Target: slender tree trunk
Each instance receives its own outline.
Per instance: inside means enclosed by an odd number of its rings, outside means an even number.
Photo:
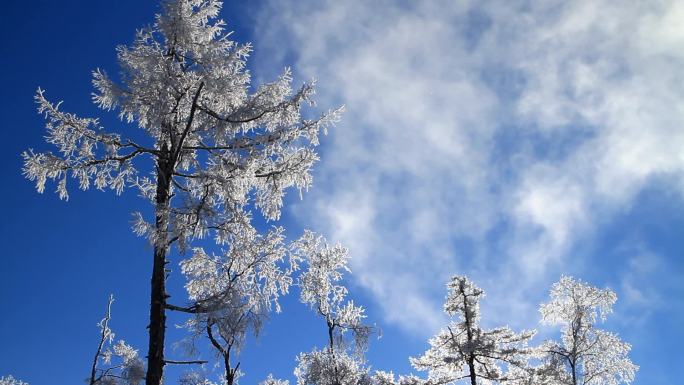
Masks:
[[[333,337],[334,328],[333,324],[330,322],[328,322],[328,329],[329,347],[329,351],[332,356],[334,356],[334,335]]]
[[[97,370],[97,365],[100,358],[102,354],[102,349],[108,337],[108,323],[111,318],[111,307],[114,300],[113,295],[110,294],[108,302],[107,308],[104,319],[101,322],[101,337],[93,362],[91,370],[91,375],[89,381],[89,385],[94,385],[100,380],[96,378]]]
[[[149,339],[148,359],[146,379],[146,385],[161,385],[165,363],[164,356],[165,328],[166,318],[165,310],[166,306],[165,272],[166,256],[168,249],[168,232],[171,173],[169,165],[169,151],[164,146],[157,165],[156,216],[155,228],[156,232],[156,237],[154,245],[154,257],[151,284]]]
[[[240,363],[238,361],[234,369],[231,365],[230,356],[233,344],[229,342],[227,347],[223,347],[214,336],[212,330],[214,322],[211,318],[207,321],[206,329],[208,338],[212,344],[222,355],[224,360],[226,385],[234,385],[235,379]],[[227,340],[219,329],[219,333],[224,340],[224,341],[228,342]]]
[[[467,295],[464,289],[463,284],[460,285],[460,291],[463,296],[464,318],[466,326],[467,338],[468,344],[472,347],[473,335],[471,322],[469,308],[467,301]],[[477,385],[476,378],[476,373],[474,361],[475,361],[475,355],[474,351],[471,351],[468,356],[468,360],[469,373],[470,381],[471,385]]]
[[[334,376],[334,385],[340,385],[339,372],[337,365],[334,348],[334,334],[335,322],[327,321],[328,328],[329,348],[329,352],[331,356],[333,362]]]
[[[576,365],[574,361],[573,361],[571,365],[572,373],[572,381],[573,385],[577,385],[577,380]]]
[[[474,357],[472,354],[468,359],[468,363],[470,374],[469,372],[470,381],[471,385],[477,385],[476,378],[476,374],[474,362]]]
[[[234,383],[234,379],[235,373],[231,367],[229,354],[225,354],[224,357],[224,362],[226,374],[225,375],[226,381],[226,385],[233,385]]]
[[[578,348],[579,340],[579,334],[582,326],[581,317],[576,317],[572,324],[573,328],[573,343],[571,355],[571,361],[572,377],[573,385],[577,385],[578,380],[577,377]],[[577,310],[577,314],[581,314],[581,310]]]

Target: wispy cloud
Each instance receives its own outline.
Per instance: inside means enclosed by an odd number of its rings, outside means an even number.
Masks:
[[[490,293],[486,307],[512,322],[531,327],[529,316],[560,272],[576,273],[582,264],[568,254],[618,211],[629,207],[643,187],[657,183],[684,193],[684,23],[684,5],[680,2],[620,2],[591,0],[570,2],[470,2],[310,1],[266,2],[260,14],[257,35],[260,52],[295,66],[302,76],[319,78],[322,104],[347,104],[344,122],[332,132],[317,170],[316,186],[296,209],[303,223],[315,225],[352,249],[355,280],[375,297],[389,321],[425,336],[442,322],[441,305],[446,279],[453,273],[468,274]],[[512,321],[509,314],[525,314]]]

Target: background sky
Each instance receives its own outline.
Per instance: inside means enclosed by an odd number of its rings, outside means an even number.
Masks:
[[[684,308],[684,14],[684,3],[673,1],[433,1],[413,2],[391,1],[264,0],[253,2],[226,2],[222,15],[236,40],[255,43],[249,65],[256,83],[274,78],[286,66],[292,66],[297,83],[316,76],[320,108],[346,104],[344,120],[323,139],[313,187],[302,199],[290,193],[282,221],[292,240],[307,226],[351,248],[353,274],[348,283],[355,299],[368,307],[369,321],[382,328],[382,339],[373,339],[367,357],[372,368],[409,374],[408,357],[422,354],[428,337],[446,322],[441,310],[447,279],[454,274],[466,274],[488,293],[482,304],[483,324],[540,329],[536,342],[558,335],[555,329],[539,327],[537,305],[547,299],[549,286],[564,273],[616,291],[619,301],[605,326],[633,345],[632,360],[641,367],[634,384],[672,384],[682,379]],[[98,339],[97,326],[110,292],[115,295],[112,326],[116,334],[145,353],[151,247],[130,232],[131,211],[147,210],[131,190],[118,197],[110,193],[73,191],[68,202],[60,202],[49,186],[42,196],[22,177],[20,152],[28,148],[43,149],[44,120],[36,114],[33,95],[39,85],[51,100],[64,100],[63,109],[85,116],[99,116],[108,130],[135,130],[90,103],[90,72],[98,67],[116,74],[115,45],[131,43],[135,29],[151,22],[159,7],[154,1],[43,1],[6,3],[0,16],[3,150],[0,154],[3,253],[0,259],[0,376],[9,374],[35,385],[79,383],[86,377]],[[297,353],[325,343],[324,325],[292,297],[285,300],[283,314],[274,315],[259,339],[242,352],[243,384],[256,383],[269,374],[291,379]],[[175,265],[171,280],[172,299],[183,302],[182,280]],[[170,359],[183,356],[169,347]],[[183,335],[171,328],[171,339]],[[173,384],[177,370],[168,373]]]

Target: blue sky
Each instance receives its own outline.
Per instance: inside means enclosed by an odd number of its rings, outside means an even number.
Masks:
[[[255,43],[250,65],[256,82],[271,79],[287,65],[292,66],[298,82],[317,77],[319,106],[347,105],[343,121],[323,140],[313,188],[302,199],[291,193],[282,221],[292,239],[308,226],[351,248],[353,276],[348,281],[355,298],[368,307],[369,321],[383,328],[383,338],[372,341],[367,361],[375,368],[410,373],[407,358],[424,352],[426,339],[446,321],[440,311],[445,282],[451,274],[467,274],[488,293],[482,305],[483,321],[489,326],[508,324],[515,328],[539,328],[537,307],[562,273],[617,291],[619,301],[605,326],[633,345],[632,358],[641,368],[634,384],[670,384],[676,381],[684,356],[678,346],[684,339],[684,240],[684,26],[684,5],[676,2],[547,1],[541,2],[458,2],[274,1],[264,0],[247,4],[227,2],[222,15],[237,40]],[[131,193],[73,192],[69,202],[61,202],[54,193],[39,195],[21,175],[21,150],[42,147],[43,119],[36,114],[32,96],[39,85],[52,100],[65,100],[62,108],[86,116],[99,116],[107,129],[133,130],[90,103],[90,74],[96,67],[116,73],[114,46],[131,42],[135,29],[151,22],[158,4],[128,0],[115,2],[46,1],[8,5],[2,14],[2,112],[5,137],[1,166],[4,175],[2,237],[5,247],[0,266],[0,376],[10,374],[34,384],[77,383],[85,378],[97,338],[97,326],[109,293],[115,294],[113,329],[144,353],[151,249],[130,231],[130,212],[145,206]],[[269,373],[291,380],[296,354],[326,342],[323,331],[310,312],[290,297],[266,327],[261,338],[243,351],[244,384],[260,381]],[[182,281],[176,273],[171,282],[174,298],[182,298]],[[541,337],[555,337],[554,330],[541,327]]]

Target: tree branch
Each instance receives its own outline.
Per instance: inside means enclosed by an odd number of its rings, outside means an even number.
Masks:
[[[99,358],[102,353],[102,349],[106,340],[110,334],[108,324],[111,318],[111,307],[114,300],[113,295],[110,294],[104,319],[100,323],[101,328],[102,328],[100,341],[93,361],[89,383],[91,385],[93,385],[100,380],[96,379],[97,365]]]
[[[205,364],[209,362],[205,360],[196,360],[184,361],[168,360],[164,360],[165,364],[175,364],[179,365],[192,364]]]
[[[166,309],[169,310],[187,313],[192,314],[197,314],[204,313],[204,311],[202,311],[196,306],[198,305],[194,305],[190,307],[183,307],[170,304],[167,303],[165,306]]]
[[[197,101],[204,86],[204,82],[200,82],[197,90],[194,95],[190,112],[188,120],[185,128],[177,144],[177,147],[172,157],[174,166],[178,159],[183,148],[183,143],[189,132],[193,122],[195,113],[198,106]]]

